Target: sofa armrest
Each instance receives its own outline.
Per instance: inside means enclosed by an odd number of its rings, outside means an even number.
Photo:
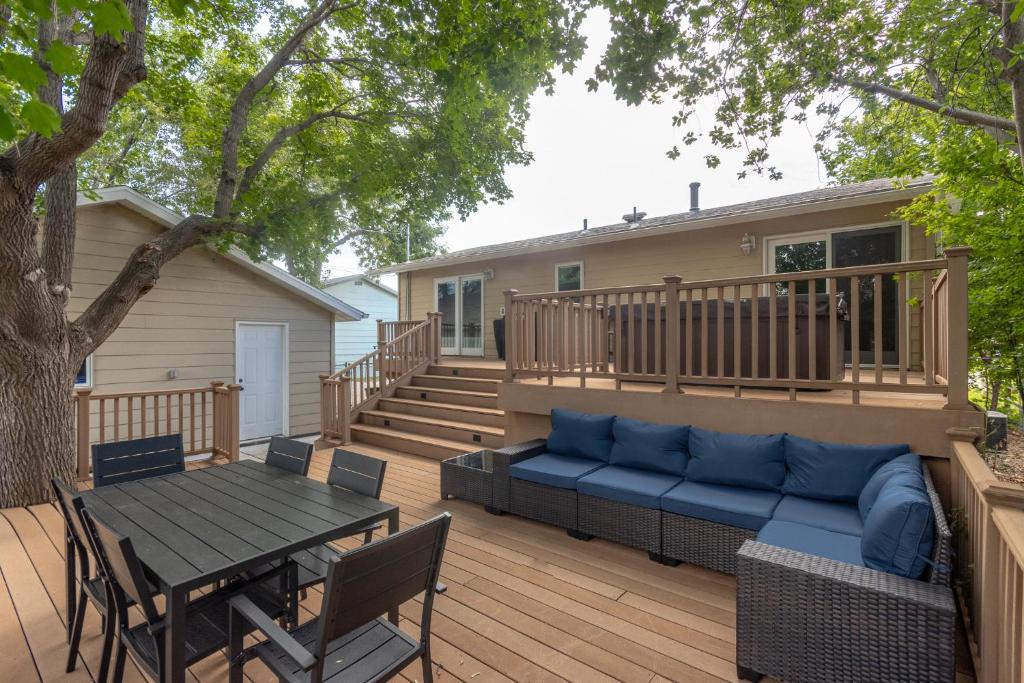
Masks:
[[[509,512],[510,482],[509,467],[515,464],[545,452],[547,448],[547,439],[535,439],[528,441],[504,447],[493,451],[492,498],[492,506],[501,511]]]
[[[806,680],[807,671],[812,671],[816,680],[907,680],[952,681],[954,676],[954,642],[956,611],[953,593],[949,587],[895,575],[753,541],[746,541],[737,553],[737,665],[743,669],[786,680]]]

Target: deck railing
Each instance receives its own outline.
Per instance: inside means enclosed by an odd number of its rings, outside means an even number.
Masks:
[[[968,432],[954,435],[951,463],[951,511],[956,549],[958,584],[968,618],[968,634],[979,683],[992,683],[1024,680],[1024,608],[1021,603],[1024,592],[1024,487],[998,481],[971,442],[976,435]]]
[[[78,478],[85,480],[90,476],[91,445],[181,432],[186,455],[209,454],[227,456],[232,462],[237,461],[239,453],[239,385],[216,381],[205,387],[163,389],[146,391],[93,393],[90,389],[75,390],[77,439],[76,440]]]
[[[585,387],[588,378],[613,379],[619,387],[623,381],[664,383],[666,391],[678,391],[681,384],[733,387],[737,397],[745,387],[784,387],[795,401],[797,389],[849,389],[855,404],[864,390],[945,394],[950,407],[967,407],[967,248],[950,248],[942,259],[688,282],[674,275],[657,284],[532,294],[506,290],[506,379],[574,377]],[[910,358],[912,336],[921,334],[917,362]],[[922,370],[922,380],[912,382],[909,371],[917,364]],[[882,311],[886,301],[895,301],[895,311]],[[870,314],[870,330],[860,319]],[[870,313],[861,309],[870,300]]]
[[[430,313],[425,321],[396,321],[398,325],[408,326],[408,329],[378,345],[376,349],[356,360],[332,375],[321,375],[321,432],[324,438],[337,438],[347,444],[350,440],[350,425],[361,410],[369,409],[382,397],[390,396],[396,387],[417,372],[439,359],[441,318],[440,313]]]
[[[425,321],[409,320],[385,321],[381,319],[377,319],[377,340],[378,348],[393,340],[413,328]]]

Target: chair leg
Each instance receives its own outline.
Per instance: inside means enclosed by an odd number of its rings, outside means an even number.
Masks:
[[[121,642],[120,638],[118,638],[113,671],[113,679],[114,683],[121,683],[123,679],[125,663],[126,651],[125,645]],[[109,630],[113,631],[113,627]]]
[[[76,610],[70,623],[71,628],[68,657],[66,664],[66,672],[71,674],[76,668],[80,642],[85,614],[87,600],[84,593],[80,593],[78,597]]]
[[[228,651],[229,669],[229,683],[242,683],[243,679],[244,655],[243,647],[244,635],[244,624],[243,617],[232,608],[229,613],[229,647]]]
[[[103,640],[100,666],[97,678],[97,683],[107,683],[107,678],[110,666],[111,653],[113,646],[113,641],[116,629],[112,623],[108,624],[111,615],[104,615],[103,623],[107,626],[103,632],[104,639]]]
[[[368,544],[372,542],[373,538],[373,531],[374,530],[370,529],[365,532],[364,537],[364,544]]]
[[[739,665],[737,665],[737,679],[748,681],[759,681],[762,679],[762,675],[750,668]]]
[[[423,678],[423,683],[433,683],[432,664],[430,655],[429,644],[425,649],[424,653],[422,656]]]

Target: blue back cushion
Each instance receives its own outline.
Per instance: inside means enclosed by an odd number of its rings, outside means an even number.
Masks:
[[[613,424],[616,417],[604,415],[593,415],[555,408],[551,412],[552,430],[548,437],[547,447],[550,452],[568,456],[608,462],[613,442]]]
[[[916,579],[924,572],[932,550],[934,526],[933,511],[927,493],[914,487],[900,484],[895,476],[883,485],[865,521],[861,544],[861,550],[865,566],[897,575]]]
[[[689,427],[685,425],[661,425],[627,418],[616,417],[613,428],[614,443],[610,455],[610,464],[681,476],[685,475],[688,458],[688,447]]]
[[[783,494],[834,501],[852,503],[857,501],[865,485],[879,466],[898,456],[910,452],[907,444],[883,445],[853,445],[821,442],[786,434],[785,441],[786,473]]]
[[[917,454],[909,453],[897,457],[879,467],[865,485],[858,499],[858,507],[862,519],[866,518],[885,483],[894,477],[898,477],[901,483],[916,487],[923,491],[925,486],[920,458]]]
[[[689,433],[689,460],[686,471],[686,479],[695,481],[756,489],[777,490],[785,478],[785,453],[782,434],[768,435],[749,435],[717,432],[691,427]]]

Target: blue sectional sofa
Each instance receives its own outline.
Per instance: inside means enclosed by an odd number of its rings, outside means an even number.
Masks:
[[[950,581],[950,533],[927,468],[906,444],[866,446],[819,442],[789,434],[749,435],[716,432],[685,425],[659,425],[632,419],[554,409],[550,436],[495,452],[493,487],[495,508],[560,526],[575,538],[600,537],[646,550],[652,560],[668,564],[687,562],[738,575],[737,658],[739,676],[756,680],[761,672],[787,680],[952,680],[952,645],[955,617]],[[827,650],[805,634],[834,633]],[[891,640],[916,636],[905,648]]]

